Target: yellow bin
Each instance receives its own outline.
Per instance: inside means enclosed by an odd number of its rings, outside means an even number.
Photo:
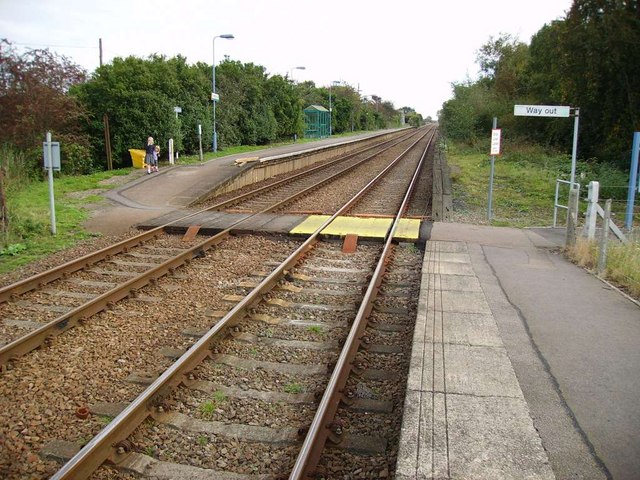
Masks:
[[[144,164],[145,156],[145,150],[137,149],[130,149],[128,150],[130,154],[132,159],[132,163],[134,168],[145,168],[145,162]]]

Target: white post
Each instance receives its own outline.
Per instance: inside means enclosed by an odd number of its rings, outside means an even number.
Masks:
[[[597,205],[599,198],[599,181],[590,181],[588,188],[588,204],[586,214],[584,230],[588,240],[594,240],[596,231],[597,211]]]
[[[611,207],[612,200],[608,199],[605,204],[604,215],[604,220],[601,239],[598,259],[597,270],[597,274],[600,275],[606,270],[607,247],[610,227]]]
[[[199,153],[200,161],[202,164],[203,160],[203,156],[202,141],[202,128],[201,124],[198,124],[199,147]],[[214,134],[214,143],[215,141],[215,132]]]
[[[170,138],[168,143],[168,147],[169,163],[172,165],[174,165],[174,140],[171,138]]]
[[[576,240],[576,235],[577,221],[579,197],[579,192],[578,188],[573,188],[573,185],[570,189],[567,216],[567,222],[565,246],[567,248],[574,247]]]
[[[49,196],[50,210],[51,233],[56,236],[56,225],[55,208],[54,197],[53,174],[53,164],[52,139],[51,132],[47,132],[46,137],[48,157],[49,158],[48,175]]]

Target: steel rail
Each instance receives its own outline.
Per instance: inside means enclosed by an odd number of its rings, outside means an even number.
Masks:
[[[130,404],[56,473],[51,479],[55,480],[88,478],[102,463],[108,459],[117,464],[126,452],[118,452],[117,444],[125,439],[147,418],[153,413],[153,407],[164,396],[168,394],[171,388],[180,384],[187,373],[191,371],[209,355],[212,345],[219,339],[226,335],[228,330],[242,320],[250,308],[259,303],[265,294],[270,291],[291,268],[315,246],[322,231],[337,218],[348,210],[359,200],[389,171],[391,166],[397,164],[412,147],[402,153],[386,168],[357,193],[342,207],[313,232],[301,245],[225,315],[219,322],[193,345]],[[412,146],[421,140],[419,139]]]
[[[211,206],[206,210],[216,210],[228,207],[246,200],[251,197],[284,185],[318,172],[345,161],[346,160],[362,154],[370,150],[382,147],[390,143],[394,143],[389,148],[406,139],[416,134],[414,132],[410,132],[402,135],[397,138],[392,138],[381,143],[364,148],[310,169],[288,177],[275,182],[239,195]],[[386,147],[380,151],[387,151]]]
[[[348,167],[320,182],[260,211],[238,220],[233,223],[224,230],[158,265],[123,283],[45,324],[21,337],[5,345],[0,348],[0,368],[4,367],[8,362],[21,356],[50,341],[55,337],[124,298],[133,295],[140,289],[194,258],[201,256],[207,250],[229,236],[234,228],[258,215],[272,211],[322,185],[344,174],[356,166],[406,140],[404,138],[352,166]],[[149,232],[156,232],[165,226],[154,229]]]
[[[230,201],[226,201],[186,215],[163,225],[159,226],[135,236],[65,263],[25,279],[20,280],[4,287],[0,288],[0,303],[4,303],[13,297],[41,287],[63,277],[68,274],[85,268],[105,259],[139,245],[157,236],[166,228],[178,222],[205,212],[221,208]],[[346,156],[346,158],[357,155],[395,140],[391,139],[372,146],[367,147]],[[261,187],[255,192],[247,192],[250,194],[258,192],[271,186]],[[332,163],[315,167],[319,169],[332,165]],[[345,156],[335,160],[336,163],[344,160]],[[302,175],[307,172],[303,172],[297,175]]]
[[[332,424],[340,402],[349,403],[349,399],[344,391],[349,375],[354,368],[353,363],[361,343],[366,326],[385,273],[392,249],[393,237],[401,219],[408,206],[411,194],[417,182],[425,159],[434,135],[432,135],[416,169],[402,203],[388,232],[384,248],[346,341],[326,390],[322,398],[290,476],[289,480],[312,479],[327,440],[331,439],[338,444],[342,432]]]

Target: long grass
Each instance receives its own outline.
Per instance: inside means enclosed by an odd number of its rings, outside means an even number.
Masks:
[[[53,183],[56,227],[56,235],[51,234],[50,206],[48,182],[44,179],[44,175],[24,169],[24,156],[5,148],[0,151],[2,164],[7,174],[4,182],[9,223],[8,230],[3,233],[0,245],[0,273],[5,273],[43,256],[71,246],[93,235],[83,229],[82,225],[89,215],[89,211],[82,207],[87,204],[104,201],[97,193],[114,187],[102,181],[117,175],[127,175],[132,169],[125,169],[80,176],[56,176]]]
[[[640,300],[640,235],[632,235],[627,245],[612,239],[608,244],[605,269],[601,276],[624,290],[632,297]],[[569,258],[577,264],[595,272],[597,266],[599,251],[597,242],[579,238],[574,246],[567,251]]]
[[[537,149],[526,153],[516,152],[497,157],[495,161],[493,192],[492,224],[519,227],[550,225],[552,223],[555,186],[555,181],[567,161],[565,155],[547,154]],[[490,171],[490,157],[485,153],[467,149],[455,144],[449,145],[447,159],[452,171],[454,212],[455,221],[488,224],[487,215]]]

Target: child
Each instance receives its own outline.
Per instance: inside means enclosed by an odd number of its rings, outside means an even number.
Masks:
[[[156,145],[153,153],[154,161],[153,171],[158,172],[159,170],[158,165],[158,161],[160,154],[160,147],[157,145]]]

